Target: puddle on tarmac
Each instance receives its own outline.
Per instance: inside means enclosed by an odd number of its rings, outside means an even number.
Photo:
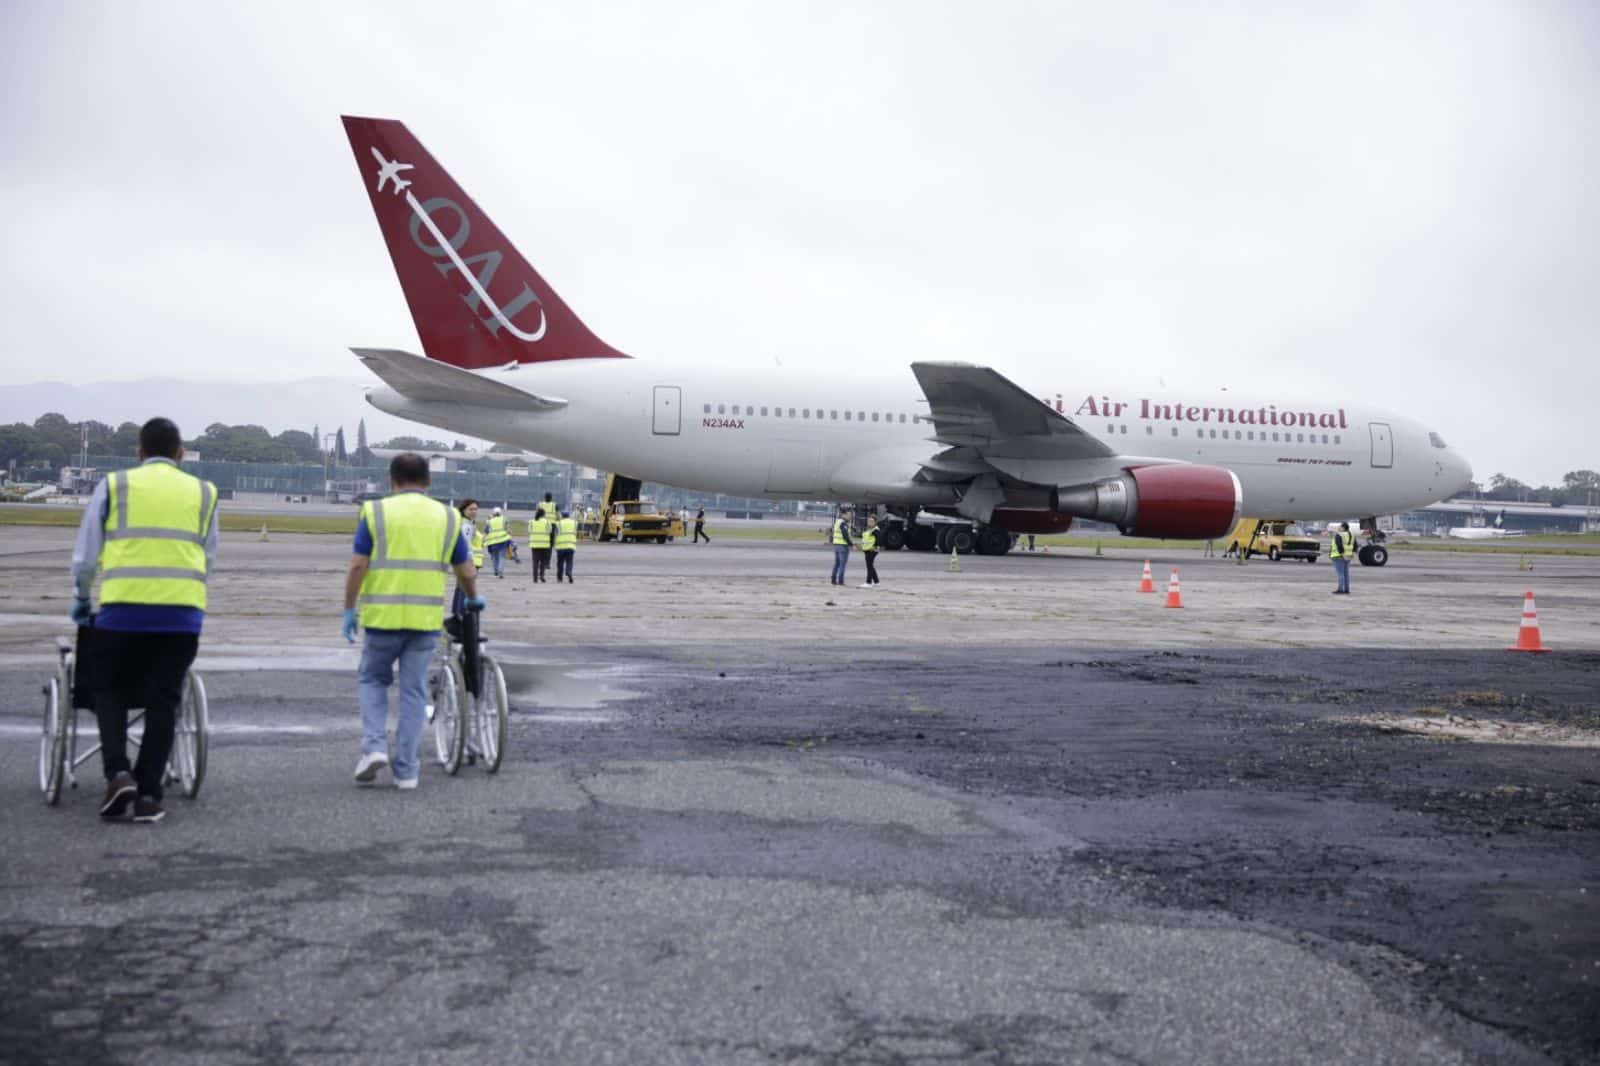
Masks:
[[[637,667],[565,663],[527,663],[502,660],[502,665],[512,702],[542,708],[560,708],[568,710],[596,710],[609,703],[638,697],[643,693],[623,686],[622,680],[640,673]],[[604,716],[564,716],[576,720],[595,721],[604,720]],[[541,719],[554,720],[555,716],[540,715]]]

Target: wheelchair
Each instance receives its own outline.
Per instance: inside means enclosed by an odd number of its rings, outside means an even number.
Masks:
[[[426,718],[432,723],[437,759],[448,774],[455,775],[463,763],[480,766],[492,775],[500,768],[506,743],[508,722],[508,692],[504,674],[495,657],[482,650],[478,610],[469,610],[446,621],[446,633],[427,677]]]
[[[57,640],[58,668],[43,686],[44,705],[38,764],[38,782],[46,803],[54,806],[59,801],[64,781],[78,788],[77,768],[101,752],[98,743],[80,751],[78,729],[79,711],[88,711],[90,723],[94,723],[92,692],[76,684],[77,656],[70,642]],[[174,743],[166,770],[166,783],[178,783],[184,796],[192,799],[198,795],[206,769],[209,715],[204,679],[191,668],[184,679],[182,696],[176,716]],[[143,735],[133,733],[133,727],[144,720],[143,709],[129,714],[129,740],[136,746]]]

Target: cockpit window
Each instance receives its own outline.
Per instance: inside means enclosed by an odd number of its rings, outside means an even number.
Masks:
[[[1438,433],[1430,431],[1428,435],[1430,443],[1433,447],[1440,449],[1444,449],[1448,447],[1443,439]]]

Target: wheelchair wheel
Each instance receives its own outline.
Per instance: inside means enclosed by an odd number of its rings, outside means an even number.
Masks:
[[[482,681],[477,702],[476,726],[479,752],[486,772],[495,773],[501,765],[507,736],[508,708],[507,688],[503,672],[492,655],[484,654],[481,659],[482,667]]]
[[[70,700],[70,684],[63,684],[63,677],[67,675],[67,669],[64,665],[57,674],[48,679],[43,687],[44,703],[38,767],[39,784],[46,803],[54,806],[59,800],[62,784],[65,777],[67,711],[65,703]]]
[[[430,679],[429,701],[433,706],[433,729],[438,760],[448,774],[456,774],[461,764],[465,748],[465,729],[463,725],[463,695],[458,675],[453,665],[447,661],[441,664]]]
[[[185,677],[183,695],[178,711],[170,769],[174,771],[185,796],[192,799],[199,793],[206,767],[208,744],[208,703],[203,681],[199,674],[191,671]]]

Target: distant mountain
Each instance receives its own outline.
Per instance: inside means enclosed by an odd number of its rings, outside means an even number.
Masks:
[[[470,446],[480,446],[479,440],[398,419],[366,404],[363,389],[375,383],[373,379],[320,377],[288,381],[249,383],[155,378],[73,385],[57,382],[0,385],[0,423],[32,422],[45,412],[59,412],[71,421],[98,420],[114,426],[124,421],[142,422],[158,414],[174,419],[186,437],[198,436],[212,423],[263,425],[274,435],[288,428],[311,432],[317,426],[326,435],[344,426],[348,441],[353,441],[358,420],[366,418],[368,440],[374,443],[404,434],[450,441],[460,438]]]

